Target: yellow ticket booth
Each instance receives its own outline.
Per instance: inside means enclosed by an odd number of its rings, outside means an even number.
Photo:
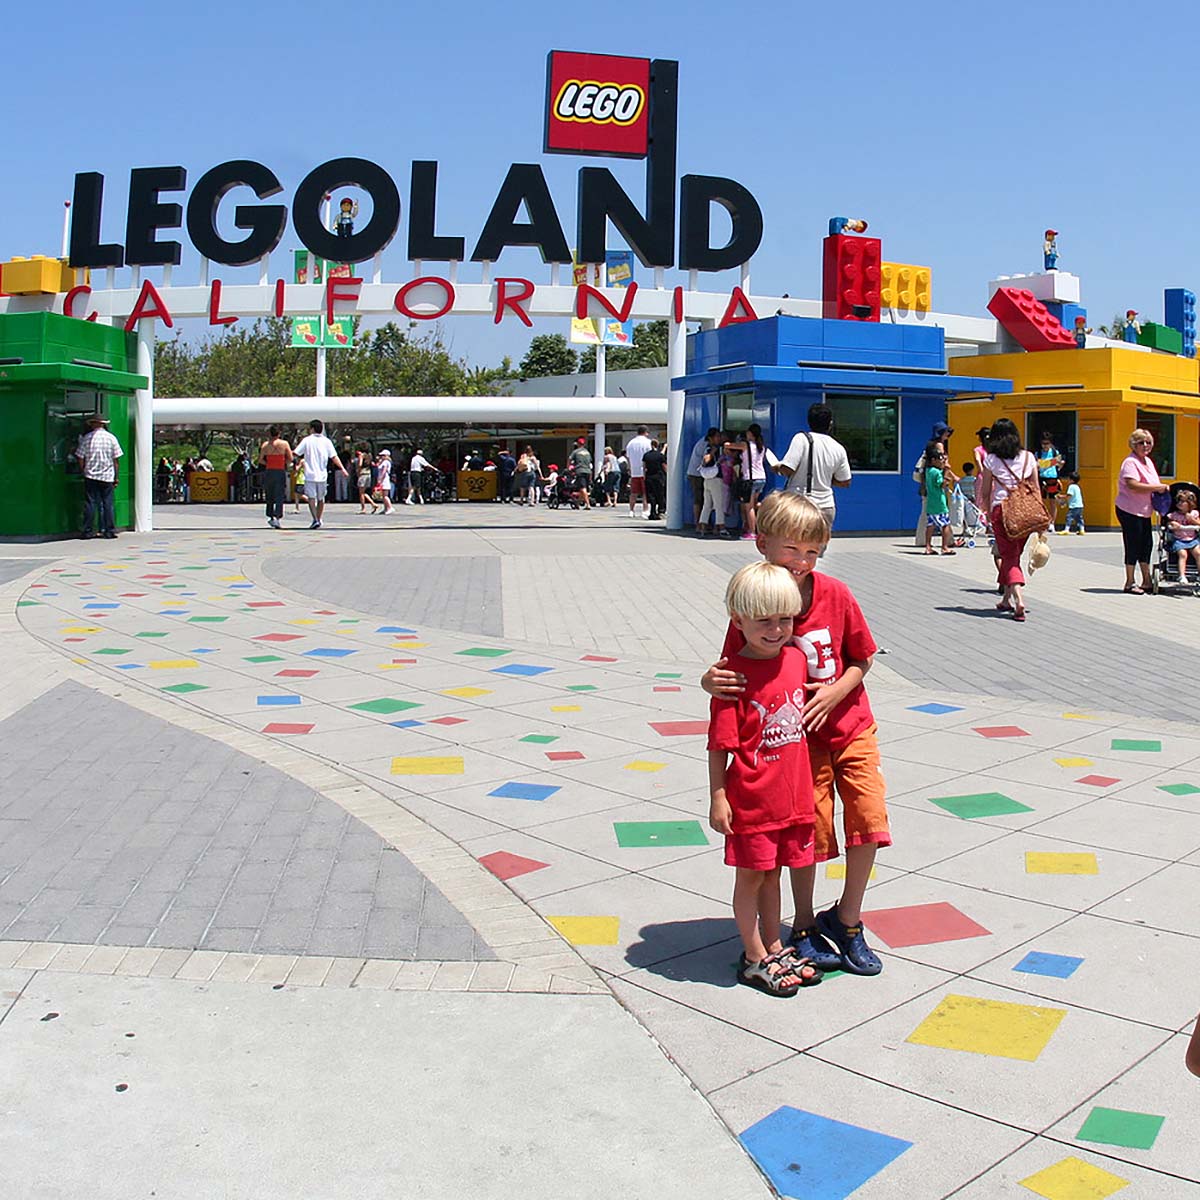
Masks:
[[[192,473],[190,481],[190,501],[194,503],[208,503],[227,502],[229,498],[229,476],[227,471],[218,471],[206,472],[198,471]]]
[[[497,489],[498,471],[467,471],[458,471],[457,480],[457,498],[473,501],[492,501],[496,499]]]
[[[1087,527],[1113,527],[1116,523],[1114,510],[1119,465],[1129,452],[1129,437],[1135,428],[1147,428],[1155,437],[1154,459],[1163,480],[1185,479],[1195,482],[1200,471],[1200,378],[1198,360],[1162,353],[1108,346],[1104,348],[987,355],[988,376],[1012,379],[1014,391],[985,399],[950,402],[948,421],[956,430],[951,449],[954,467],[970,458],[974,431],[1002,416],[1014,420],[1026,445],[1036,449],[1042,432],[1048,431],[1067,464],[1060,472],[1079,471]],[[969,375],[979,372],[980,358],[967,356],[950,360],[950,374]]]

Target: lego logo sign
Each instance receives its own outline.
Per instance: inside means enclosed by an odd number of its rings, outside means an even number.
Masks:
[[[651,63],[645,59],[555,51],[549,54],[545,151],[549,152],[636,157],[646,157],[648,146],[648,102]]]

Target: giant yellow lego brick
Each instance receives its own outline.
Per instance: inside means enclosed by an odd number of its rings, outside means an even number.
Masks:
[[[1020,1185],[1046,1200],[1105,1200],[1129,1185],[1129,1181],[1074,1156],[1070,1156],[1020,1181]]]
[[[1035,852],[1026,852],[1026,871],[1030,874],[1054,874],[1099,875],[1098,861],[1094,853],[1069,853]]]
[[[901,263],[881,262],[880,302],[882,307],[905,311],[929,312],[931,307],[931,269],[927,267]]]
[[[909,1043],[1032,1062],[1038,1058],[1066,1015],[1066,1010],[1039,1007],[950,994],[946,996],[905,1041]]]
[[[390,773],[394,775],[464,775],[464,761],[462,756],[410,756],[408,757],[394,757],[391,762]]]
[[[619,933],[619,918],[615,916],[547,916],[547,920],[570,944],[578,946],[591,945],[600,946],[617,944]]]
[[[74,286],[75,272],[60,259],[36,255],[29,258],[16,256],[0,265],[3,289],[7,293],[16,295],[55,294]]]

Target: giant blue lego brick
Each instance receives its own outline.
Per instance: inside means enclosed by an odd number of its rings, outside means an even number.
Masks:
[[[1083,317],[1086,325],[1087,309],[1080,305],[1071,303],[1049,301],[1043,302],[1045,306],[1067,331],[1073,334],[1075,329],[1075,321],[1077,317]]]
[[[1196,297],[1194,292],[1184,288],[1170,288],[1164,290],[1165,323],[1170,327],[1175,329],[1182,335],[1182,354],[1187,357],[1196,357]]]

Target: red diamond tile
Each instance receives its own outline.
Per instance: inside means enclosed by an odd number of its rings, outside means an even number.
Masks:
[[[309,678],[315,676],[319,673],[317,670],[293,669],[287,669],[276,672],[276,677],[301,678]]]
[[[29,585],[32,588],[44,588],[49,585],[39,583]]]
[[[390,661],[394,664],[407,664],[409,665],[416,664],[418,660],[414,658],[394,658]]]
[[[481,857],[478,861],[499,879],[506,880],[541,869],[547,868],[549,864],[503,851],[499,851]]]
[[[614,657],[594,655],[589,654],[581,657],[580,661],[589,662],[610,663],[620,661]]]
[[[270,723],[263,728],[262,733],[291,734],[307,734],[314,728],[314,724],[292,723]]]
[[[911,946],[925,945],[989,935],[990,931],[972,920],[950,903],[935,903],[864,912],[863,921],[871,931],[893,949]]]
[[[283,642],[300,639],[305,635],[295,635],[280,633],[269,633],[271,634],[258,635],[252,639],[267,642]]]
[[[547,759],[554,762],[576,761],[585,759],[584,753],[576,751],[550,751],[545,752]]]
[[[677,693],[681,691],[681,687],[674,685],[666,685],[662,686],[655,686],[652,690],[656,693]]]
[[[63,639],[65,643],[72,643],[83,642],[85,639],[81,637],[70,637]]]
[[[998,726],[994,727],[975,727],[974,731],[987,738],[1009,738],[1030,736],[1028,732],[1017,726]]]
[[[314,610],[314,615],[337,615],[335,611],[329,610]]]
[[[707,734],[709,725],[707,721],[702,720],[680,721],[650,722],[650,727],[664,737],[699,735]]]
[[[149,594],[146,593],[129,592],[131,593],[120,593],[118,598],[143,598]]]
[[[461,723],[465,723],[467,719],[454,717],[444,717],[431,720],[429,723],[447,726],[455,725]]]
[[[254,608],[284,606],[284,602],[278,601],[262,601],[254,602],[248,602],[247,607]]]
[[[1074,782],[1082,784],[1100,787],[1109,787],[1121,781],[1117,778],[1098,775],[1093,774],[1082,777]]]
[[[149,580],[160,580],[169,579],[173,576],[169,574],[148,574],[139,578]]]

